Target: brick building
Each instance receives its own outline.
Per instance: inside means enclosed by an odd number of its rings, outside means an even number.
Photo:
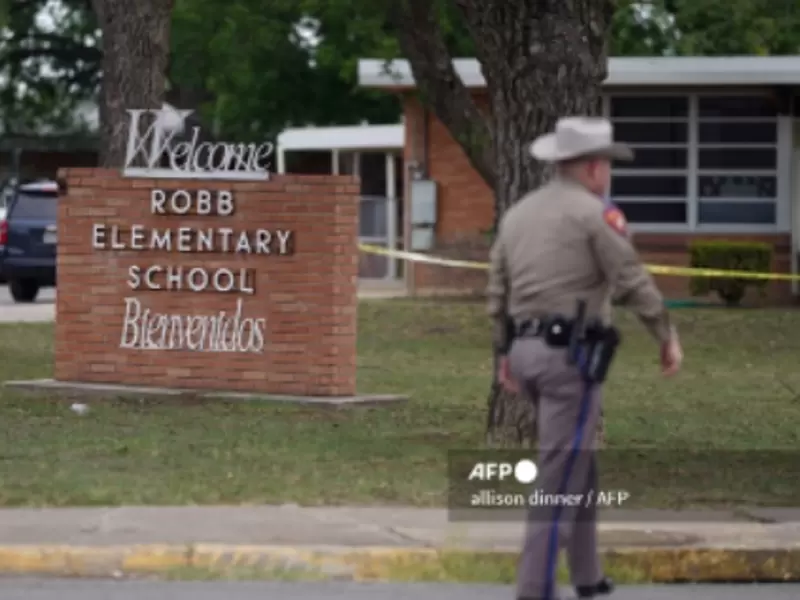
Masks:
[[[42,179],[54,179],[59,168],[68,167],[91,167],[97,165],[98,155],[98,144],[99,110],[94,102],[80,102],[75,108],[72,118],[72,126],[65,129],[43,126],[25,133],[4,131],[0,143],[0,183],[4,183],[10,179],[15,177],[21,180]]]
[[[693,239],[763,240],[774,245],[774,271],[796,272],[800,230],[800,57],[659,57],[655,58],[611,58],[603,102],[603,112],[613,120],[617,138],[634,145],[637,161],[614,170],[612,196],[629,218],[637,247],[651,264],[688,265],[687,243]],[[493,196],[444,127],[416,98],[414,81],[407,61],[362,60],[359,64],[360,85],[402,95],[404,103],[404,173],[414,173],[426,183],[435,183],[433,237],[426,249],[433,254],[485,261],[493,218]],[[482,288],[485,277],[483,272],[408,264],[401,277],[405,287],[411,294]],[[479,99],[486,92],[478,61],[461,58],[454,63],[460,77]],[[397,230],[405,246],[414,249],[415,222],[410,211],[404,211]],[[687,279],[669,277],[659,282],[671,297],[688,297]],[[776,283],[769,288],[772,297],[786,299],[799,291],[795,285]],[[405,185],[405,206],[412,206],[413,185]]]
[[[96,165],[98,159],[97,140],[90,136],[5,136],[0,142],[0,180],[5,180],[17,174],[21,179],[55,178],[58,169],[64,167],[90,167]]]

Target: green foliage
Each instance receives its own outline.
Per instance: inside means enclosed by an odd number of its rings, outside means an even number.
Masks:
[[[0,0],[0,20],[4,25],[0,37],[0,113],[5,134],[20,134],[38,133],[45,129],[68,130],[73,131],[81,129],[81,124],[75,120],[75,108],[81,103],[95,97],[99,85],[101,52],[98,45],[99,36],[89,0],[64,0],[54,3],[43,0]]]
[[[655,0],[645,2],[630,0],[619,0],[613,21],[611,54],[617,56],[692,55],[712,56],[729,55],[790,55],[800,53],[800,4],[795,0]]]
[[[387,4],[370,0],[273,0],[266,5],[256,0],[177,0],[173,16],[170,82],[173,91],[187,92],[199,102],[180,101],[184,108],[199,107],[209,123],[215,123],[218,134],[247,140],[273,135],[288,125],[395,122],[401,113],[397,98],[384,92],[360,89],[357,84],[357,60],[362,57],[391,58],[399,56],[397,41],[386,17]],[[22,133],[47,127],[74,128],[72,118],[76,104],[96,97],[101,74],[99,35],[89,0],[63,0],[56,5],[45,0],[0,0],[0,116],[7,130]],[[680,54],[790,54],[800,52],[800,11],[797,0],[653,0],[649,1],[619,0],[612,24],[611,53],[618,56]],[[453,0],[435,0],[442,30],[453,56],[474,56],[473,42]],[[49,23],[39,16],[46,6],[51,15]]]
[[[397,122],[400,113],[398,100],[389,94],[360,89],[357,84],[357,61],[359,57],[396,53],[396,43],[382,31],[382,13],[361,0],[351,4],[310,0],[274,0],[266,7],[256,0],[178,0],[173,16],[171,82],[174,87],[202,90],[208,98],[202,109],[206,117],[214,122],[220,135],[246,140],[275,135],[286,126],[356,124],[364,120],[372,122]]]
[[[678,45],[678,53],[686,55],[788,55],[800,52],[800,5],[797,0],[728,0],[724,2],[717,0],[674,0],[675,29],[682,32]]]
[[[772,260],[773,249],[771,244],[751,242],[707,241],[695,241],[690,244],[691,267],[698,268],[743,271],[764,273],[770,271]],[[729,278],[691,277],[690,288],[693,295],[704,295],[714,291],[729,306],[738,305],[744,297],[747,287],[759,288],[763,293],[768,281],[766,280]]]
[[[243,140],[273,136],[287,126],[321,125],[398,122],[401,106],[397,98],[384,92],[359,88],[357,77],[357,60],[366,57],[391,59],[399,55],[398,45],[386,17],[386,5],[369,0],[272,0],[267,11],[258,0],[177,0],[173,18],[171,80],[173,87],[204,91],[208,99],[201,107],[206,119],[215,124],[220,135]],[[452,2],[440,1],[438,5],[443,29],[454,56],[473,55],[471,42]]]
[[[667,9],[663,2],[648,3],[647,13],[642,10],[643,3],[632,0],[619,0],[612,21],[611,44],[610,52],[612,56],[657,56],[673,54],[679,37],[674,26],[674,17]]]

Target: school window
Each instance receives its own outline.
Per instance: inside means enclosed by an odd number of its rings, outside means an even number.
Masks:
[[[700,95],[612,96],[608,99],[608,113],[614,125],[616,138],[631,145],[637,155],[633,163],[615,163],[612,181],[612,197],[633,224],[670,227],[773,226],[777,225],[778,172],[778,108],[769,95],[721,96]]]
[[[622,96],[610,98],[610,116],[614,125],[616,138],[631,145],[635,152],[635,160],[630,163],[621,162],[614,165],[611,194],[630,222],[664,225],[687,224],[688,214],[687,210],[689,154],[689,99],[684,96],[652,96],[646,97]]]
[[[777,225],[778,169],[778,107],[769,96],[729,97],[700,96],[697,101],[697,147],[698,151],[696,180],[698,225]]]

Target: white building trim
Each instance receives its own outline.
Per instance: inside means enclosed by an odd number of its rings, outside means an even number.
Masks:
[[[278,136],[277,143],[279,151],[318,150],[359,150],[382,149],[403,149],[405,141],[405,127],[401,124],[395,125],[370,125],[331,127],[315,127],[286,129]]]
[[[605,86],[713,86],[800,85],[800,56],[732,56],[728,57],[611,57],[608,66],[609,74]],[[414,88],[415,84],[408,60],[360,59],[358,65],[359,84],[363,87],[376,88],[399,87]],[[481,88],[486,86],[479,62],[473,58],[461,58],[453,61],[456,72],[468,88]]]
[[[382,150],[402,152],[405,144],[405,127],[402,123],[395,125],[370,125],[292,128],[284,130],[277,138],[277,172],[282,174],[286,171],[286,152],[309,151],[331,151],[332,174],[339,174],[340,151],[359,151]]]

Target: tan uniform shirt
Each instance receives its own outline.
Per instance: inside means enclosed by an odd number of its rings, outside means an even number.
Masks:
[[[661,295],[649,273],[643,265],[624,228],[624,222],[615,224],[603,201],[576,182],[560,177],[518,201],[502,218],[491,254],[488,288],[488,311],[494,324],[494,343],[502,349],[507,343],[506,318],[517,321],[539,316],[557,314],[573,317],[579,300],[586,300],[588,318],[597,317],[610,324],[612,294],[622,304],[631,308],[658,341],[665,342],[670,334],[669,318]]]

